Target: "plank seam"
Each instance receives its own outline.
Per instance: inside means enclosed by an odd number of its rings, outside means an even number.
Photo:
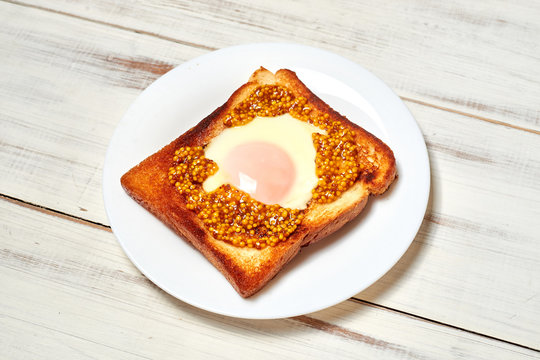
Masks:
[[[415,103],[424,106],[434,108],[440,110],[445,111],[463,116],[468,117],[487,122],[498,125],[504,126],[523,131],[528,132],[535,134],[540,135],[540,130],[536,130],[512,124],[499,120],[489,118],[484,116],[476,115],[466,112],[434,104],[429,103],[424,101],[406,97],[401,95],[400,97],[403,101]]]
[[[519,347],[528,350],[534,351],[540,353],[540,349],[537,349],[529,346],[506,340],[472,330],[471,330],[447,323],[427,318],[423,316],[389,307],[384,305],[377,304],[357,297],[352,297],[348,300],[355,302],[368,306],[375,308],[392,312],[405,316],[409,317],[416,320],[420,320],[436,325],[445,327],[475,335],[488,339],[504,343],[510,345]]]
[[[419,315],[390,307],[378,304],[356,297],[352,297],[348,300],[367,306],[391,312],[417,320],[463,332],[479,336],[483,338],[500,342],[513,346],[515,346],[540,353],[540,349],[536,349],[529,346],[513,342],[450,324],[435,320]],[[38,205],[27,201],[21,200],[5,194],[0,194],[0,198],[13,204],[37,211],[52,216],[56,216],[69,221],[73,221],[83,225],[94,227],[105,231],[112,232],[110,226],[69,214],[43,206]],[[330,334],[345,337],[355,341],[361,338],[363,342],[370,343],[364,335],[350,331],[337,325],[332,324],[321,321],[307,315],[290,318],[291,319]],[[374,345],[381,345],[374,338]]]
[[[218,49],[204,45],[180,40],[148,31],[136,29],[124,26],[82,16],[58,10],[51,9],[37,5],[20,3],[21,2],[10,0],[2,0],[2,1],[16,5],[48,12],[61,15],[66,16],[85,21],[93,23],[112,27],[120,30],[132,32],[139,34],[155,37],[164,40],[173,42],[179,44],[196,48],[213,51]]]
[[[205,50],[212,51],[219,50],[216,48],[191,42],[179,40],[174,38],[143,30],[136,29],[99,20],[93,19],[70,13],[58,10],[51,9],[37,5],[20,3],[20,2],[12,0],[1,0],[7,3],[57,14],[74,18],[89,22],[112,27],[118,29],[154,37],[179,44]],[[412,102],[421,105],[457,114],[468,117],[498,125],[504,126],[540,135],[540,130],[532,129],[513,124],[479,115],[475,115],[464,111],[454,109],[439,105],[429,103],[421,100],[400,96],[401,100]]]
[[[112,232],[111,226],[94,221],[73,215],[57,210],[44,206],[43,206],[23,200],[4,194],[0,194],[0,198],[13,204],[17,205],[49,215],[59,217],[63,219],[76,222],[80,224],[93,227],[105,231]]]
[[[293,320],[301,323],[308,327],[351,340],[361,342],[378,349],[392,351],[399,355],[400,358],[415,359],[422,359],[423,357],[411,351],[407,350],[400,345],[377,339],[348,329],[341,326],[308,316],[304,315],[291,318]]]

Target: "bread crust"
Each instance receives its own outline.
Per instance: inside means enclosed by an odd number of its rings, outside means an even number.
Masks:
[[[251,77],[249,81],[234,92],[227,102],[185,133],[131,169],[121,177],[121,185],[132,198],[195,247],[222,273],[241,296],[248,297],[254,294],[267,284],[299,251],[301,247],[322,239],[337,230],[360,213],[366,204],[370,194],[381,194],[388,188],[396,176],[395,160],[391,149],[380,140],[359,126],[351,122],[332,109],[314,94],[299,80],[294,72],[285,69],[279,70],[274,74],[261,67]],[[285,87],[296,96],[304,96],[315,111],[329,114],[330,118],[340,121],[355,133],[357,143],[371,150],[380,165],[375,172],[361,175],[352,187],[343,193],[336,201],[326,204],[310,203],[303,221],[287,240],[260,250],[246,247],[237,247],[212,237],[195,213],[187,209],[185,201],[176,188],[169,183],[168,170],[171,165],[175,150],[184,146],[204,146],[226,128],[222,121],[227,113],[259,86],[265,84],[277,84]]]

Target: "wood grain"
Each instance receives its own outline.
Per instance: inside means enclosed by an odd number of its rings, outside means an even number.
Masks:
[[[412,53],[401,59],[407,69],[425,68],[432,79],[418,79],[418,85],[392,68],[397,57],[392,48],[405,49],[405,20],[396,25],[388,24],[388,37],[380,32],[380,41],[389,41],[383,53],[345,49],[350,38],[321,45],[367,64],[405,96],[423,100],[406,102],[422,128],[430,154],[433,184],[429,212],[417,238],[403,259],[380,281],[356,297],[387,307],[539,350],[540,346],[540,272],[538,243],[540,202],[540,145],[538,135],[422,104],[424,100],[534,129],[535,67],[524,81],[521,70],[534,60],[536,48],[525,35],[516,46],[525,51],[512,55],[474,37],[471,43],[492,56],[500,51],[509,57],[486,64],[485,72],[501,69],[492,80],[517,84],[510,94],[486,81],[486,75],[473,58],[459,57],[435,48],[431,59],[442,59],[443,64],[411,63]],[[526,350],[379,309],[374,312],[352,301],[310,316],[267,323],[226,319],[201,312],[168,297],[134,270],[109,235],[93,228],[40,214],[37,218],[10,203],[2,225],[2,284],[10,284],[3,290],[1,326],[13,334],[0,344],[22,359],[56,346],[45,339],[27,350],[18,350],[28,338],[16,340],[17,334],[27,330],[36,337],[65,339],[71,346],[59,348],[57,353],[91,357],[93,349],[104,357],[166,356],[158,346],[170,346],[178,354],[215,356],[218,350],[208,349],[207,342],[217,337],[231,352],[240,351],[238,337],[247,341],[260,336],[250,351],[264,357],[255,347],[278,347],[272,355],[294,356],[329,355],[321,346],[330,342],[341,349],[343,357],[353,357],[359,348],[369,357],[463,357],[512,358],[521,354],[536,356]],[[101,170],[108,141],[121,116],[140,91],[169,68],[208,51],[212,43],[225,45],[234,40],[282,40],[283,32],[253,25],[251,21],[237,22],[225,8],[225,14],[211,14],[217,4],[157,4],[154,10],[139,4],[120,9],[118,4],[96,2],[86,15],[105,16],[107,6],[118,21],[110,25],[73,16],[0,2],[0,55],[3,59],[0,68],[0,193],[52,211],[101,224],[108,224],[101,199]],[[493,39],[494,24],[478,21],[478,3],[467,16],[445,13],[445,6],[457,6],[453,1],[433,13],[419,4],[409,15],[417,20],[420,13],[443,24],[446,15],[457,29],[486,29],[482,36]],[[501,46],[536,27],[519,5],[504,15],[509,33],[501,33]],[[140,34],[119,23],[143,8],[149,14],[139,24],[154,16],[163,29]],[[197,27],[209,38],[194,47],[167,35],[171,30],[186,37]],[[345,24],[331,23],[329,29],[320,28],[322,40],[334,39],[339,29],[349,29],[350,15],[344,13]],[[318,45],[314,29],[301,29],[290,38]],[[436,101],[417,95],[437,83],[446,96]],[[157,297],[166,309],[173,308],[173,315],[164,315],[162,309],[148,321],[140,310],[151,312]],[[443,72],[451,64],[476,74],[460,83],[457,75]],[[277,22],[274,4],[266,15],[246,4],[243,11]],[[156,332],[160,342],[145,338],[141,323]],[[303,20],[284,16],[284,30]],[[178,31],[171,13],[178,17],[187,32]],[[410,47],[415,39],[424,53],[426,44],[413,35],[408,41]],[[456,34],[435,32],[441,41]],[[114,333],[107,337],[97,334],[110,327]],[[497,9],[490,9],[480,18],[489,19]],[[76,4],[65,4],[65,12],[78,9]],[[325,9],[335,22],[337,9]],[[505,96],[507,106],[492,105]],[[523,19],[521,30],[510,19]],[[181,326],[183,339],[173,337]],[[361,44],[369,49],[371,35]],[[26,242],[40,238],[42,246]],[[410,333],[411,320],[419,330]],[[436,38],[424,33],[427,43]],[[385,53],[393,56],[376,62]],[[56,317],[57,310],[68,315]],[[111,339],[122,343],[118,349]],[[458,96],[455,102],[444,99]]]
[[[432,197],[428,217],[410,251],[388,275],[359,297],[383,305],[527,346],[539,348],[539,283],[534,274],[540,270],[535,235],[539,233],[538,223],[540,191],[538,182],[540,149],[537,135],[412,103],[407,103],[423,129],[429,147],[433,176]],[[167,67],[172,61],[194,55],[201,50],[178,45],[170,46],[170,42],[48,12],[0,3],[5,19],[18,18],[16,23],[7,22],[1,35],[6,63],[0,70],[5,81],[2,87],[2,137],[0,157],[1,189],[5,195],[98,223],[107,224],[101,197],[101,166],[107,144],[113,130],[129,103],[139,91],[136,87],[158,76],[154,72]],[[43,41],[35,37],[35,26],[42,30]],[[142,53],[152,53],[156,57],[151,59]]]
[[[0,217],[5,220],[0,228],[0,320],[0,350],[11,359],[24,359],[37,356],[41,359],[76,358],[164,359],[173,358],[291,358],[309,359],[365,357],[369,358],[448,359],[463,357],[470,359],[532,359],[538,354],[533,351],[351,301],[313,314],[290,319],[257,321],[228,318],[199,310],[173,298],[157,288],[134,268],[119,247],[111,233],[0,200]]]
[[[375,4],[371,2],[346,0],[310,3],[299,1],[250,2],[242,0],[193,2],[189,0],[141,2],[128,5],[114,0],[84,1],[75,2],[67,0],[45,3],[35,0],[19,0],[22,3],[152,35],[185,44],[191,44],[207,49],[214,49],[243,43],[267,41],[297,42],[331,50],[361,64],[378,75],[402,96],[486,118],[540,131],[540,45],[540,25],[536,18],[540,12],[540,3],[523,0],[510,3],[503,0],[494,0],[471,3],[465,0],[438,2],[413,1],[405,2],[395,0]]]
[[[107,224],[101,194],[102,165],[109,140],[119,120],[140,91],[177,63],[201,54],[200,50],[120,30],[111,31],[108,27],[10,4],[0,3],[0,18],[4,27],[0,37],[0,54],[2,58],[0,96],[1,119],[0,144],[0,172],[7,175],[0,180],[2,194],[15,196],[26,201],[88,219],[101,224]],[[147,54],[153,54],[157,58],[149,58]],[[63,179],[61,186],[57,179]]]
[[[510,128],[497,127],[485,122],[471,122],[469,118],[458,116],[413,104],[407,104],[420,124],[428,145],[432,172],[432,185],[430,203],[424,222],[411,248],[396,266],[376,284],[359,295],[362,299],[442,321],[483,333],[503,338],[536,348],[540,347],[540,336],[538,332],[540,321],[540,280],[535,274],[540,272],[540,249],[537,245],[540,223],[534,220],[540,218],[540,185],[537,180],[540,175],[540,143],[537,135]],[[498,318],[497,322],[487,325],[486,318]],[[527,343],[519,341],[528,338]],[[437,314],[431,312],[436,307]]]

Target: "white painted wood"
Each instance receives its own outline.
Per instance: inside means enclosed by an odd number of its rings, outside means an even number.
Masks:
[[[115,0],[77,1],[64,0],[44,3],[38,0],[20,0],[22,2],[98,21],[147,32],[204,48],[220,48],[241,43],[268,41],[298,42],[324,48],[341,54],[373,71],[396,90],[402,96],[533,129],[540,130],[540,24],[537,20],[540,13],[540,2],[525,0],[509,2],[504,0],[476,1],[458,0],[435,2],[397,0],[380,2],[343,0],[337,1],[256,1],[234,0],[225,3],[221,1],[162,1],[120,2]]]
[[[1,81],[0,90],[0,188],[2,193],[100,223],[107,223],[101,193],[102,166],[109,140],[117,124],[135,97],[158,76],[174,65],[201,54],[201,50],[138,34],[59,15],[1,2],[0,7],[0,21],[3,30],[0,34]]]
[[[310,359],[314,358],[447,359],[464,358],[471,359],[533,359],[538,353],[523,348],[385,310],[348,301],[330,309],[297,318],[267,321],[254,321],[228,318],[193,308],[171,297],[158,289],[136,270],[126,258],[110,232],[33,210],[0,199],[0,218],[4,219],[0,232],[0,343],[3,355],[10,359],[24,359],[37,356],[41,359],[101,359],[105,358],[136,359],[200,358],[271,359],[279,358]]]
[[[539,250],[538,245],[540,201],[540,143],[536,134],[514,129],[408,102],[425,135],[430,152],[433,174],[432,200],[427,218],[414,244],[399,264],[385,278],[357,297],[407,312],[534,348],[540,348]],[[0,171],[0,193],[100,223],[107,223],[101,199],[101,166],[110,135],[126,108],[143,87],[172,65],[201,54],[204,50],[63,15],[0,2],[0,55],[3,59],[0,68]],[[42,257],[43,261],[53,261],[59,245],[48,246]],[[76,291],[80,279],[73,279],[70,290],[68,284],[60,285],[63,291]],[[56,292],[47,292],[37,280],[28,285],[57,298]],[[26,303],[23,308],[14,311],[36,311],[37,303]],[[24,328],[20,318],[9,320],[12,326]],[[119,305],[108,303],[98,309],[104,312]],[[31,227],[26,218],[20,218],[18,227]],[[52,231],[48,222],[33,231]],[[59,296],[58,307],[73,300]],[[345,316],[348,310],[339,316],[345,323],[355,315]],[[370,334],[377,339],[385,333],[380,329]],[[160,291],[152,287],[145,296],[151,297]],[[114,261],[127,261],[119,251]],[[71,321],[80,321],[76,316],[64,321],[67,327]],[[231,319],[222,319],[222,327],[228,327]],[[356,323],[361,334],[364,319]],[[99,296],[103,290],[96,285],[92,285]],[[131,305],[131,295],[121,300]],[[21,273],[18,269],[13,278],[20,280]],[[249,322],[239,322],[244,326],[256,326]],[[108,287],[114,288],[116,283],[112,280]],[[94,329],[104,329],[102,322]],[[325,343],[326,336],[316,340]],[[107,347],[101,350],[106,357]]]
[[[410,249],[397,265],[381,280],[357,297],[431,318],[540,349],[540,268],[540,249],[538,245],[540,230],[540,179],[540,143],[538,135],[485,122],[409,103],[409,107],[419,121],[428,145],[432,170],[432,185],[429,209],[419,233]]]

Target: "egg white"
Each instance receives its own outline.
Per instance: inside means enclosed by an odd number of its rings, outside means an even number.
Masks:
[[[289,191],[278,204],[284,208],[305,209],[312,196],[311,190],[316,186],[318,179],[316,175],[315,159],[316,153],[311,134],[316,133],[326,134],[325,131],[315,126],[296,119],[287,113],[276,117],[257,117],[247,124],[226,129],[209,143],[205,149],[205,156],[217,163],[219,170],[203,183],[203,189],[208,192],[213,191],[223,184],[231,183],[232,176],[225,171],[222,166],[229,152],[238,145],[251,142],[265,142],[270,143],[284,150],[293,162],[296,172],[295,180]],[[251,189],[240,189],[247,192]]]

